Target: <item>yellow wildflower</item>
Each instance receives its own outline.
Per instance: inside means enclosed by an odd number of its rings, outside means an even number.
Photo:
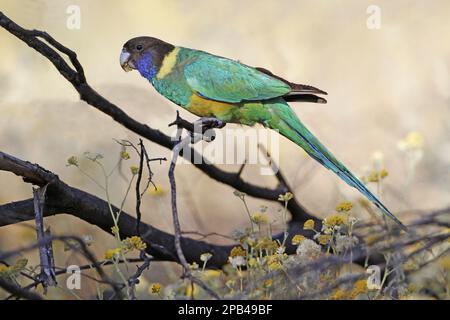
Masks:
[[[336,211],[339,212],[345,211],[346,212],[350,211],[353,207],[353,206],[352,202],[348,201],[346,201],[339,203],[336,207]]]
[[[129,237],[124,240],[123,241],[124,245],[129,249],[144,250],[147,248],[147,244],[144,242],[142,240],[139,236],[131,236],[133,237]]]
[[[246,194],[237,190],[236,190],[232,192],[234,193],[233,194],[237,197],[241,199],[244,199],[246,195]]]
[[[267,256],[267,264],[269,271],[271,271],[278,270],[282,268],[281,260],[279,256],[277,255],[269,255],[271,256]]]
[[[349,294],[349,296],[351,299],[355,299],[357,296],[366,292],[367,292],[367,280],[364,279],[356,281],[353,287],[353,288]]]
[[[149,288],[149,292],[152,294],[159,294],[161,290],[161,284],[159,283],[154,283],[152,284],[151,284]]]
[[[108,249],[105,253],[104,257],[106,260],[110,260],[112,259],[121,252],[121,248],[115,248],[113,249]]]
[[[386,169],[382,169],[380,172],[380,178],[382,179],[386,178],[389,174],[389,173]]]
[[[369,182],[379,182],[380,178],[379,173],[376,171],[372,171],[367,178]]]
[[[1,266],[0,264],[0,277],[4,276],[5,275],[9,274],[12,269],[12,268],[2,264]]]
[[[130,156],[128,152],[126,151],[122,151],[120,154],[121,159],[126,160],[130,159]]]
[[[319,244],[324,245],[325,245],[330,241],[331,237],[331,235],[320,235],[318,239],[319,239]]]
[[[339,289],[335,290],[333,294],[330,298],[333,300],[341,300],[346,299],[346,294],[343,290]]]
[[[113,226],[112,228],[111,226],[111,232],[114,234],[112,235],[117,235],[119,232],[119,228],[117,226]]]
[[[130,170],[133,175],[137,175],[139,172],[139,168],[138,166],[134,166],[134,165],[130,167]]]
[[[308,220],[304,223],[303,229],[306,230],[314,230],[315,224],[314,220],[310,219]]]
[[[248,261],[248,265],[249,267],[253,267],[257,266],[257,260],[254,258],[250,258]]]
[[[67,166],[78,166],[78,158],[74,156],[72,156],[68,158],[67,161]]]
[[[346,223],[346,217],[342,215],[336,214],[334,214],[324,219],[323,222],[324,225],[329,228],[332,228],[336,226],[340,226]]]
[[[232,249],[230,253],[230,257],[234,257],[239,256],[245,257],[247,254],[247,252],[241,247],[237,246]]]
[[[161,196],[165,194],[165,191],[163,187],[162,189],[162,186],[157,185],[159,186],[149,188],[148,193],[152,196],[156,197]]]
[[[302,235],[297,235],[299,234],[295,235],[292,239],[291,242],[293,245],[297,245],[301,243],[300,242],[304,240],[306,238]]]
[[[290,192],[286,192],[285,194],[281,195],[279,195],[278,200],[279,201],[286,202],[292,199],[293,198],[293,194]]]
[[[269,221],[269,216],[268,218],[267,214],[260,213],[256,213],[251,215],[251,220],[256,224],[267,224]]]
[[[398,142],[398,147],[401,151],[415,149],[421,149],[423,146],[423,136],[418,132],[409,132],[406,137]]]

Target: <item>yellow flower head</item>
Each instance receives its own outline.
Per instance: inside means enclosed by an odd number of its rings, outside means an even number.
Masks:
[[[253,267],[257,266],[258,262],[258,260],[254,258],[250,258],[248,261],[248,265],[249,267]]]
[[[336,211],[339,212],[346,212],[350,211],[353,207],[353,206],[352,202],[348,201],[346,201],[339,203],[336,207]]]
[[[330,241],[331,237],[331,235],[320,235],[318,239],[319,239],[319,244],[324,245],[325,245]]]
[[[291,242],[293,245],[297,245],[301,243],[300,242],[304,240],[306,238],[302,235],[297,235],[299,234],[295,235],[292,239]]]
[[[151,294],[159,294],[161,290],[161,284],[159,283],[155,283],[151,284],[151,285],[149,289],[151,290],[149,290]]]
[[[269,223],[269,218],[267,214],[260,213],[256,213],[251,215],[251,220],[256,224],[265,224]]]
[[[105,252],[104,257],[106,260],[110,260],[112,259],[116,256],[120,254],[121,250],[121,248],[115,248],[113,249],[109,249]]]
[[[0,275],[5,274],[10,270],[10,267],[7,266],[2,264],[1,266],[0,264]]]
[[[345,224],[346,222],[346,217],[342,215],[336,214],[334,214],[324,219],[323,222],[324,226],[328,228],[332,228],[336,226],[340,226]]]
[[[137,175],[139,172],[139,168],[138,166],[134,166],[134,165],[130,167],[130,170],[133,175]]]
[[[269,271],[271,271],[278,270],[282,268],[281,259],[279,255],[271,255],[266,257],[267,259],[267,264]]]
[[[351,299],[353,299],[357,297],[357,296],[366,292],[367,292],[367,280],[364,279],[356,281],[349,295]]]
[[[293,194],[290,192],[286,192],[285,194],[281,195],[279,195],[278,200],[283,202],[287,202],[293,198]]]
[[[112,228],[111,226],[111,232],[114,234],[112,235],[117,235],[119,232],[119,228],[117,226],[113,226]]]
[[[374,170],[373,170],[366,179],[370,182],[379,182],[380,180],[380,176],[378,172]]]
[[[79,159],[75,156],[72,156],[67,159],[67,166],[77,166],[79,165],[78,160]]]
[[[161,196],[165,194],[165,191],[163,187],[158,185],[159,186],[154,187],[150,187],[148,191],[148,193],[152,196],[156,197]]]
[[[314,230],[315,224],[314,220],[310,219],[308,220],[304,223],[303,229],[306,230]]]
[[[261,250],[263,249],[268,250],[274,250],[278,249],[279,245],[278,242],[267,237],[263,237],[265,238],[258,238],[255,244],[253,245],[254,249]]]
[[[346,298],[346,294],[343,290],[339,289],[335,290],[333,294],[330,298],[333,300],[342,300]]]
[[[121,159],[126,160],[130,159],[130,156],[128,152],[126,151],[122,151],[120,154]]]
[[[382,179],[386,178],[389,174],[389,173],[386,169],[382,169],[380,172],[380,178]]]
[[[123,239],[123,243],[127,249],[145,250],[147,248],[147,244],[144,242],[142,240],[139,236],[131,236],[133,237],[129,237],[124,240]]]
[[[232,249],[230,253],[230,257],[235,257],[240,256],[244,257],[248,254],[247,253],[242,247],[238,246]]]
[[[410,132],[406,137],[405,142],[406,140],[407,145],[411,147],[412,148],[421,148],[423,145],[423,135],[418,132]]]

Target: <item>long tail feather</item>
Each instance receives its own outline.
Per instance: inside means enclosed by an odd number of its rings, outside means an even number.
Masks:
[[[406,230],[406,227],[402,224],[400,220],[395,217],[372,192],[341,163],[325,147],[303,124],[289,106],[285,103],[276,103],[271,106],[275,119],[268,124],[274,129],[277,129],[283,135],[300,146],[313,158],[324,166],[332,171],[348,184],[358,190],[373,203],[387,216],[398,224],[402,229]]]

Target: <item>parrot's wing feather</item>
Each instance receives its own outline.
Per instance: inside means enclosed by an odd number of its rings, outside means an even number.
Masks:
[[[291,91],[291,87],[286,83],[269,75],[235,61],[205,53],[199,56],[192,62],[186,65],[184,69],[184,74],[189,85],[195,91],[201,96],[211,100],[232,103],[238,103],[244,101],[258,101],[270,99],[282,96],[287,94]]]
[[[289,92],[289,95],[306,94],[316,94],[327,95],[327,92],[324,91],[315,87],[308,85],[294,83],[287,80],[279,76],[274,74],[270,71],[264,68],[258,67],[255,68],[255,69],[268,75],[281,81],[282,81],[287,84],[291,87],[291,92]]]

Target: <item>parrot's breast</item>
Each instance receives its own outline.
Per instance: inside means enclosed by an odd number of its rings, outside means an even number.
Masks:
[[[200,117],[215,117],[223,121],[228,122],[233,122],[236,118],[239,107],[238,105],[216,101],[211,100],[201,97],[194,92],[191,96],[189,103],[186,108],[187,110]]]

